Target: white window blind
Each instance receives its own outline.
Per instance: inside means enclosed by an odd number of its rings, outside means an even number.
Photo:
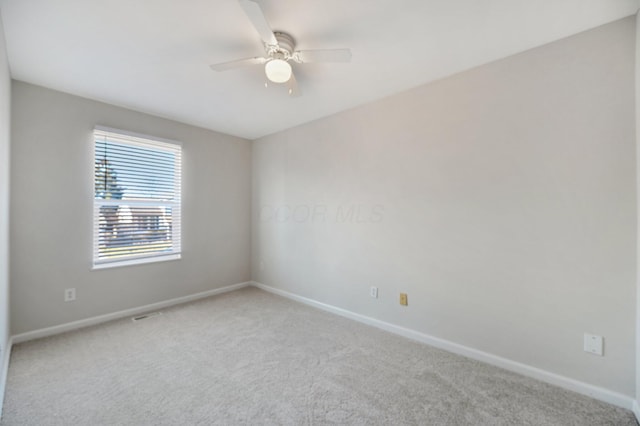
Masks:
[[[94,268],[141,263],[179,258],[181,250],[181,145],[101,128],[95,128],[94,133],[95,147],[94,170],[94,247],[93,260]]]

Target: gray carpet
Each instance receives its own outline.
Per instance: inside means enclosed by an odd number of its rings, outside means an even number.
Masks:
[[[251,288],[249,288],[164,310],[162,315],[137,322],[125,319],[14,346],[10,364],[2,425],[317,425],[334,424],[367,425],[637,425],[631,412],[494,367],[454,355]]]

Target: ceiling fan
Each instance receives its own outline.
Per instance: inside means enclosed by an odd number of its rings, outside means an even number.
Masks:
[[[290,96],[301,96],[290,62],[294,62],[299,64],[319,62],[349,62],[351,58],[351,52],[349,48],[337,49],[303,50],[295,50],[295,42],[292,36],[283,32],[272,31],[265,17],[259,4],[254,0],[238,0],[241,6],[261,38],[265,49],[266,56],[248,58],[222,63],[210,65],[211,69],[215,71],[223,71],[253,65],[265,65],[265,73],[269,81],[280,84],[286,84]]]

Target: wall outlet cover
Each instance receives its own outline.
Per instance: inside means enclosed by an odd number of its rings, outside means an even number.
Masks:
[[[69,288],[64,290],[64,300],[65,302],[74,301],[76,298],[76,289],[74,288]]]
[[[601,336],[585,333],[584,336],[584,351],[599,356],[603,356],[604,352],[603,350],[604,342],[604,338]]]

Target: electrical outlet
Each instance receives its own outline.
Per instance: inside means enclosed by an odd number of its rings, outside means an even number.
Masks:
[[[69,288],[64,290],[64,301],[67,302],[73,301],[76,300],[76,289],[74,288]]]
[[[407,294],[405,293],[400,293],[400,304],[404,306],[406,306],[408,305],[408,301]]]
[[[370,296],[373,298],[378,298],[378,289],[379,288],[371,286],[373,287],[370,287]]]
[[[594,335],[585,332],[584,337],[584,351],[596,355],[603,356],[604,339],[602,336]]]

